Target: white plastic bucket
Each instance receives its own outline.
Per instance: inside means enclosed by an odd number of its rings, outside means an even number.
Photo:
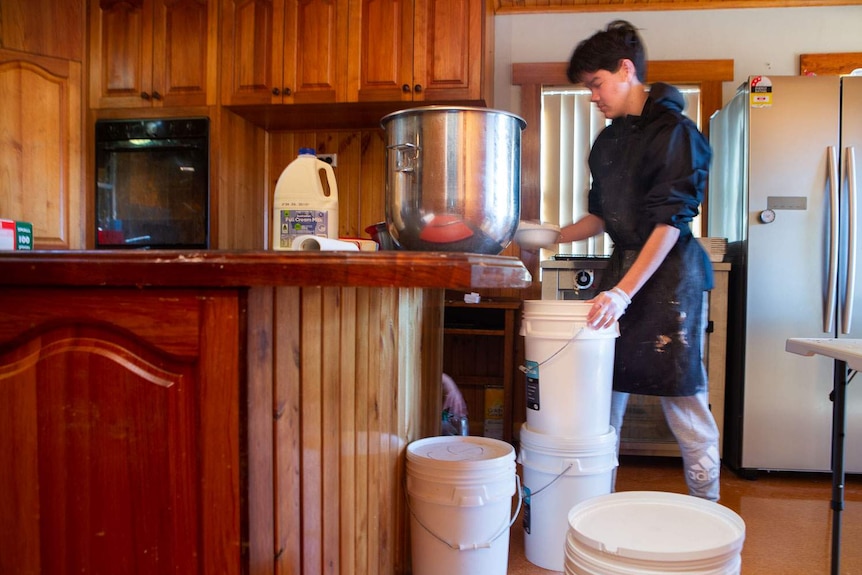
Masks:
[[[569,511],[569,531],[567,535],[565,573],[573,575],[663,575],[670,572],[691,575],[739,575],[741,567],[741,554],[745,533],[745,523],[735,512],[719,504],[687,495],[661,492],[636,491],[614,493],[582,502]]]
[[[422,439],[409,444],[407,450],[407,495],[411,513],[412,571],[414,575],[477,575],[506,575],[508,566],[509,530],[520,509],[520,491],[517,478],[514,448],[508,443],[495,439],[472,436],[444,436]],[[518,509],[513,516],[511,501],[514,493],[519,493]]]
[[[529,300],[524,302],[523,320],[521,333],[525,336],[525,364],[527,399],[527,423],[533,432],[570,437],[603,435],[610,424],[610,416],[615,340],[620,335],[617,323],[608,328],[594,330],[587,325],[586,316],[592,304],[582,301],[560,300]]]
[[[533,432],[523,423],[520,433],[520,448],[518,461],[522,466],[524,509],[523,517],[525,556],[532,563],[547,570],[564,571],[566,538],[569,526],[568,513],[572,507],[592,497],[609,494],[612,490],[613,471],[618,464],[616,454],[616,431],[610,426],[603,435],[580,438],[553,436]]]

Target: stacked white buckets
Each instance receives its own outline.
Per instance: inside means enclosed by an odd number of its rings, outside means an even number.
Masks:
[[[523,467],[525,557],[532,563],[547,570],[564,571],[569,509],[593,497],[609,494],[612,490],[613,472],[617,464],[616,449],[617,439],[615,430],[610,425],[610,417],[615,341],[619,334],[617,323],[605,329],[593,329],[588,326],[586,316],[592,304],[584,301],[558,300],[529,300],[524,302],[522,333],[525,337],[525,364],[527,395],[527,418],[520,431],[520,449],[518,461]]]

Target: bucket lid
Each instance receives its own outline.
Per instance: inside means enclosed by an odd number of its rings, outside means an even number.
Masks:
[[[741,517],[731,510],[719,504],[692,496],[673,493],[641,491],[615,493],[594,497],[572,507],[568,515],[569,537],[584,545],[608,554],[635,559],[661,561],[688,561],[712,558],[722,555],[738,553],[741,549],[745,533],[745,525]]]
[[[609,427],[607,432],[603,434],[590,436],[561,436],[536,432],[529,429],[528,425],[525,421],[520,428],[519,439],[522,447],[548,452],[572,454],[576,455],[584,453],[603,453],[609,449],[615,452],[617,439],[616,429]]]
[[[514,460],[514,449],[510,444],[496,439],[474,436],[441,436],[418,440],[409,444],[407,448],[407,461],[430,461],[440,465],[453,464],[476,464],[481,466],[484,462],[495,465],[502,460]]]

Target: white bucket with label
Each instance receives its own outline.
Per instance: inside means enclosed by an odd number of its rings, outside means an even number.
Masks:
[[[565,573],[571,575],[663,575],[669,573],[685,573],[689,575],[739,575],[741,568],[741,552],[745,535],[745,522],[733,511],[719,504],[687,495],[661,492],[635,491],[620,492],[594,498],[572,508],[569,513],[569,531],[567,535]]]
[[[561,300],[527,300],[524,304],[521,334],[525,336],[525,364],[527,399],[527,423],[533,432],[570,437],[603,435],[609,427],[615,343],[620,331],[616,322],[609,328],[593,329],[588,326],[586,318],[592,304],[583,301]]]
[[[532,432],[527,424],[523,424],[520,433],[520,448],[518,461],[522,466],[524,510],[523,518],[525,555],[528,561],[544,569],[559,571],[564,570],[566,538],[569,527],[568,512],[573,506],[593,497],[608,494],[612,491],[613,471],[618,465],[616,454],[617,434],[611,426],[602,435],[582,438],[554,436]]]
[[[506,575],[508,566],[509,530],[520,509],[520,488],[517,477],[514,448],[508,443],[495,439],[473,436],[441,436],[414,441],[407,447],[407,494],[411,517],[412,575]],[[519,497],[517,510],[512,514],[512,496],[517,493]]]

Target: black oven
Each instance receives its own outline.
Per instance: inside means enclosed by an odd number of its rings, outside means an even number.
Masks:
[[[95,196],[96,226],[95,247],[102,249],[136,248],[171,249],[205,249],[209,247],[209,120],[205,118],[171,119],[101,120],[96,122],[95,131],[96,159],[96,192]]]

